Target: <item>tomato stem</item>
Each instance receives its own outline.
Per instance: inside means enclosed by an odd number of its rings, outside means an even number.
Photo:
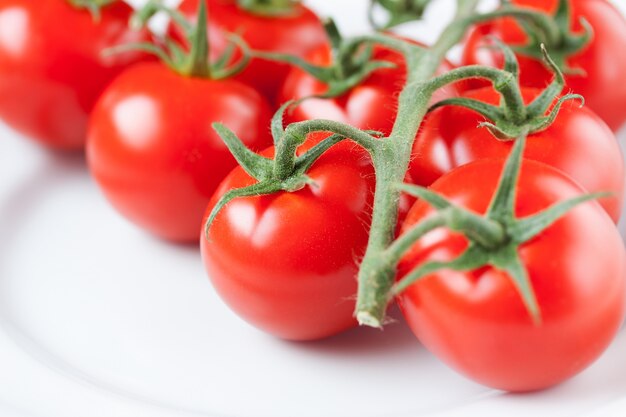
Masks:
[[[408,71],[408,79],[398,101],[398,113],[390,136],[382,141],[382,145],[372,152],[373,163],[376,171],[376,187],[369,242],[361,266],[358,277],[359,284],[355,315],[360,324],[375,327],[381,327],[389,300],[390,292],[395,276],[396,267],[383,255],[393,240],[397,221],[400,190],[395,184],[402,183],[407,172],[413,143],[420,125],[427,111],[430,99],[434,91],[426,82],[432,77],[450,49],[463,38],[469,26],[468,17],[472,15],[478,3],[478,0],[458,0],[457,12],[453,22],[448,26],[430,50],[417,50],[407,47],[405,42],[400,48],[405,55]]]
[[[194,77],[206,77],[211,78],[211,69],[209,63],[209,44],[207,24],[208,19],[207,4],[207,0],[200,0],[198,8],[198,14],[196,23],[190,37],[190,51],[188,59],[188,68],[184,69],[185,73]]]
[[[380,141],[374,136],[367,132],[343,123],[331,120],[315,119],[290,124],[285,131],[287,134],[299,136],[306,135],[312,132],[330,132],[347,137],[369,151],[382,146]]]

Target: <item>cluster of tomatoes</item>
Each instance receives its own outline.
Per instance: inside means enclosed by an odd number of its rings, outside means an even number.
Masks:
[[[255,184],[255,178],[238,164],[211,124],[217,121],[228,127],[248,148],[269,157],[275,155],[270,127],[273,113],[285,102],[307,98],[285,114],[285,123],[327,118],[388,136],[395,122],[398,98],[407,78],[404,56],[390,47],[374,46],[371,59],[393,63],[375,70],[336,97],[324,97],[329,85],[302,68],[254,55],[242,72],[225,77],[193,65],[176,65],[162,51],[181,59],[204,45],[186,37],[202,19],[200,0],[183,0],[176,15],[189,19],[188,27],[174,18],[164,40],[143,29],[129,29],[133,9],[118,0],[0,0],[0,118],[10,126],[49,147],[69,150],[86,149],[89,169],[113,206],[125,217],[158,237],[177,242],[201,242],[202,255],[212,283],[228,305],[248,322],[278,337],[295,340],[313,340],[333,335],[357,325],[353,316],[358,262],[367,248],[376,176],[369,153],[346,140],[323,152],[306,173],[314,186],[233,200],[220,211],[205,237],[202,220],[226,192]],[[561,39],[568,90],[585,96],[587,107],[566,103],[551,127],[528,136],[514,210],[519,219],[541,211],[556,202],[588,192],[612,192],[610,197],[575,207],[537,237],[518,248],[543,315],[541,325],[532,320],[507,273],[489,265],[469,272],[439,271],[410,287],[398,297],[406,320],[422,342],[452,366],[487,385],[513,390],[529,390],[552,385],[581,371],[607,347],[623,320],[626,302],[626,260],[623,244],[614,224],[620,217],[624,188],[624,165],[614,133],[626,120],[626,59],[618,52],[626,49],[626,21],[607,0],[514,0],[515,4],[552,15],[567,2],[571,35],[591,29],[593,34],[581,48],[568,47],[575,37]],[[476,127],[485,117],[465,108],[448,106],[430,112],[417,134],[406,182],[425,186],[480,214],[488,210],[504,161],[515,141],[498,140],[487,130]],[[337,55],[318,16],[298,2],[279,2],[284,10],[255,10],[250,1],[208,0],[208,46],[201,56],[224,65],[244,58],[247,50],[293,55],[317,67],[330,66]],[[462,65],[503,66],[502,53],[484,46],[485,39],[495,35],[510,45],[524,45],[529,39],[528,26],[506,16],[474,27],[464,45]],[[399,277],[428,260],[451,260],[467,246],[466,238],[443,227],[417,242],[400,262]],[[528,105],[554,77],[536,57],[519,52],[521,94]],[[433,100],[457,97],[497,106],[501,97],[491,85],[469,79],[438,93]],[[398,233],[404,233],[434,212],[429,203],[406,196],[400,201]],[[312,133],[296,151],[299,156],[317,146],[328,134]],[[103,50],[139,41],[144,47],[103,54]],[[232,32],[241,37],[248,48],[233,48]],[[454,65],[445,61],[438,72],[448,72]],[[146,52],[155,52],[165,63]]]

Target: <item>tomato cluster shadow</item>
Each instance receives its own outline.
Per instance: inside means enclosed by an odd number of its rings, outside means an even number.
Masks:
[[[398,308],[394,305],[389,309],[389,321],[382,330],[365,327],[356,327],[334,336],[322,340],[303,342],[280,341],[290,345],[290,348],[303,350],[314,354],[334,356],[365,357],[378,357],[388,355],[397,355],[401,353],[425,355],[430,355],[419,342],[405,323]]]

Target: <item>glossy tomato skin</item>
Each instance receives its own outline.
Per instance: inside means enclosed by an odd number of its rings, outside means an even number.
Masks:
[[[564,105],[555,122],[546,130],[529,136],[524,154],[526,158],[539,161],[555,167],[567,174],[590,192],[612,192],[614,197],[601,200],[601,204],[617,223],[620,217],[624,191],[624,165],[621,151],[615,135],[601,119],[586,107],[580,108],[578,102],[569,102]],[[478,123],[484,121],[483,117],[472,111],[459,107],[448,106],[439,109],[430,114],[421,129],[415,142],[410,169],[411,175],[416,183],[427,186],[451,169],[469,162],[485,158],[504,158],[510,151],[514,141],[499,141],[486,129],[476,129]],[[462,96],[492,104],[499,103],[499,95],[490,87],[467,92]],[[524,88],[522,93],[528,103],[539,94],[539,90]]]
[[[242,37],[251,49],[259,51],[284,53],[298,56],[304,58],[309,51],[321,44],[327,44],[327,36],[319,18],[309,9],[303,5],[296,5],[292,13],[282,16],[269,17],[253,14],[238,7],[235,0],[209,0],[209,21],[208,25],[210,37],[211,55],[215,58],[222,54],[229,44],[226,34],[234,33]],[[290,65],[258,59],[253,59],[247,68],[235,78],[252,86],[266,96],[270,101],[274,101],[281,86],[289,70]],[[182,13],[191,17],[196,16],[199,0],[183,0],[179,8]]]
[[[217,292],[236,314],[257,328],[280,338],[292,340],[314,340],[331,336],[356,325],[353,315],[357,285],[358,260],[364,255],[367,242],[375,182],[374,171],[367,153],[350,142],[343,142],[327,151],[312,167],[308,174],[317,184],[292,193],[282,192],[266,196],[241,198],[232,201],[219,213],[210,229],[208,240],[201,237],[201,250],[207,272]],[[230,189],[246,186],[255,182],[240,168],[236,168],[223,182],[207,208],[207,216],[219,198]],[[302,152],[320,140],[318,135],[310,135],[308,141],[298,152]],[[401,204],[402,218],[410,206],[405,199]],[[272,156],[273,148],[264,153]]]
[[[219,183],[236,165],[235,160],[212,127],[212,122],[222,122],[236,133],[248,147],[259,150],[272,143],[268,128],[272,114],[265,99],[250,87],[233,80],[213,80],[180,76],[159,63],[147,63],[135,66],[126,71],[111,84],[97,104],[90,120],[87,149],[88,163],[94,177],[110,201],[119,212],[138,225],[156,235],[169,240],[185,242],[197,241],[204,210]]]
[[[128,27],[128,20],[133,10],[121,1],[102,8],[100,20],[96,22],[88,11],[70,6],[66,0],[0,0],[0,106],[0,118],[20,132],[50,147],[66,149],[81,149],[84,145],[88,116],[98,97],[109,82],[131,64],[147,59],[146,55],[135,51],[106,57],[102,55],[103,49],[123,44],[150,40],[147,31],[131,31]]]
[[[566,89],[584,96],[588,107],[595,111],[614,131],[620,128],[626,120],[626,85],[623,81],[623,76],[626,72],[626,56],[615,51],[626,51],[626,20],[616,8],[606,0],[570,0],[572,16],[572,28],[576,33],[582,30],[580,19],[585,18],[594,30],[593,40],[580,52],[570,57],[567,63],[573,68],[583,69],[587,75],[566,74]],[[526,43],[526,35],[512,19],[503,19],[477,27],[470,35],[464,47],[462,61],[463,65],[477,64],[502,67],[502,57],[499,52],[484,48],[485,36],[494,35],[504,40],[508,44],[517,45]],[[521,84],[528,87],[544,88],[553,78],[552,74],[537,60],[519,55]],[[554,13],[557,4],[556,0],[516,0],[512,3]],[[474,81],[461,84],[472,89],[485,84],[481,82]]]
[[[362,129],[376,130],[388,135],[391,131],[396,117],[399,96],[406,82],[406,65],[402,55],[388,48],[375,47],[372,59],[394,63],[396,67],[377,70],[361,83],[339,97],[327,99],[308,99],[303,101],[285,115],[287,122],[296,122],[315,119],[329,119],[349,124]],[[328,86],[300,69],[294,67],[289,73],[280,92],[280,103],[326,93]],[[323,45],[312,51],[307,58],[309,62],[319,66],[327,66],[331,64],[332,54],[328,46]],[[432,101],[438,101],[456,95],[454,86],[439,90],[435,95]],[[441,66],[438,73],[444,73],[453,68],[452,64],[446,61]]]
[[[573,376],[591,364],[611,342],[624,318],[626,299],[626,268],[623,243],[611,220],[596,202],[588,202],[574,209],[537,237],[521,246],[519,252],[528,271],[541,311],[541,325],[534,324],[510,278],[504,273],[489,266],[467,273],[444,270],[429,276],[409,287],[399,298],[401,309],[413,332],[428,349],[453,368],[480,383],[494,388],[511,391],[528,391],[546,388]],[[441,193],[460,205],[479,213],[484,213],[491,199],[501,172],[503,160],[481,160],[453,170],[432,185],[432,190]],[[544,164],[526,160],[523,164],[516,205],[516,213],[519,218],[531,215],[557,202],[580,195],[584,191],[562,173]],[[461,253],[467,243],[465,238],[446,229],[437,229],[418,241],[400,263],[400,275],[429,260],[451,260]],[[404,231],[432,213],[432,209],[419,200],[410,211],[403,226]]]

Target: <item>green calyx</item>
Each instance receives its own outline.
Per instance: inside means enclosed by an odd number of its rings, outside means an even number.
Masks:
[[[370,6],[368,15],[371,25],[378,30],[386,30],[405,23],[421,19],[426,8],[431,0],[370,0]],[[378,7],[384,10],[387,14],[387,18],[385,22],[381,24],[377,22],[374,16]]]
[[[526,136],[523,135],[517,139],[509,157],[505,164],[498,186],[486,214],[482,216],[453,204],[444,197],[425,188],[408,185],[401,185],[402,190],[427,202],[436,209],[437,213],[418,224],[398,239],[388,250],[391,256],[396,259],[403,253],[418,239],[431,230],[442,226],[464,234],[469,241],[469,245],[461,255],[449,262],[427,262],[415,268],[393,287],[392,294],[397,295],[417,281],[435,272],[446,269],[458,271],[472,271],[486,266],[490,266],[506,272],[513,281],[535,325],[541,323],[541,314],[528,273],[520,257],[519,250],[521,246],[535,238],[568,212],[578,205],[587,201],[608,196],[606,193],[588,194],[558,203],[532,216],[521,218],[515,217],[515,205],[517,188]]]
[[[490,121],[484,122],[478,126],[487,128],[497,138],[501,140],[511,140],[524,134],[533,134],[547,129],[555,120],[564,102],[575,99],[580,100],[584,105],[584,98],[576,94],[568,94],[557,99],[560,95],[565,85],[565,80],[563,74],[542,45],[543,59],[555,75],[553,82],[527,106],[524,102],[519,84],[519,64],[513,51],[499,40],[493,39],[497,47],[503,51],[505,62],[503,70],[477,66],[462,67],[436,78],[431,81],[433,85],[438,86],[470,77],[487,79],[491,81],[494,87],[502,96],[501,103],[497,106],[469,98],[457,97],[440,101],[431,107],[429,111],[443,106],[452,105],[460,106],[475,111]]]
[[[580,34],[572,32],[572,24],[570,0],[559,0],[558,6],[554,16],[534,9],[515,6],[511,5],[510,1],[506,1],[500,9],[492,13],[482,15],[475,21],[484,21],[499,17],[509,16],[516,18],[527,35],[528,41],[525,45],[511,46],[517,53],[539,60],[543,59],[542,45],[545,45],[550,52],[552,59],[562,72],[568,75],[584,75],[584,71],[579,68],[571,68],[567,62],[568,58],[582,51],[593,38],[593,29],[585,19],[579,19],[583,30]]]
[[[325,19],[324,24],[331,46],[332,60],[330,66],[315,66],[300,57],[276,53],[256,52],[252,53],[256,58],[288,63],[297,67],[329,86],[324,94],[314,96],[318,98],[331,98],[340,96],[361,83],[377,70],[385,68],[395,68],[394,64],[388,61],[372,60],[373,48],[371,42],[362,40],[347,40],[342,37],[333,19]]]
[[[293,15],[296,7],[301,3],[299,0],[237,0],[238,7],[250,13],[261,16],[272,17],[283,17]]]
[[[247,148],[239,138],[229,129],[221,123],[214,123],[213,127],[224,142],[241,167],[258,182],[251,186],[230,190],[215,205],[205,224],[205,235],[207,239],[210,227],[218,213],[231,201],[238,198],[271,194],[281,191],[295,192],[307,186],[315,186],[314,182],[306,173],[318,158],[334,145],[349,137],[366,148],[370,148],[380,135],[376,132],[364,132],[360,130],[337,122],[325,120],[316,120],[291,124],[285,129],[283,125],[284,112],[295,102],[287,102],[275,113],[271,125],[271,130],[274,142],[275,156],[271,159],[258,154]],[[305,141],[309,133],[325,131],[333,134],[321,141],[301,155],[297,157],[297,150]]]
[[[115,2],[119,0],[67,0],[70,5],[77,8],[81,9],[85,9],[89,11],[92,15],[95,21],[99,21],[101,16],[101,9],[106,6]]]
[[[186,37],[186,44],[166,36],[161,45],[150,43],[137,43],[120,46],[107,51],[107,53],[114,53],[125,52],[129,50],[140,50],[153,54],[174,71],[184,76],[215,79],[222,79],[234,76],[246,67],[250,59],[250,52],[248,47],[242,39],[234,35],[229,36],[230,44],[219,59],[214,62],[210,62],[210,47],[208,35],[208,23],[207,0],[201,0],[198,7],[197,20],[194,25],[177,11],[164,6],[161,0],[150,0],[143,8],[137,11],[131,20],[131,26],[135,28],[144,27],[155,14],[162,11],[168,14],[174,23]],[[243,56],[236,62],[231,64],[232,58],[238,49]]]

